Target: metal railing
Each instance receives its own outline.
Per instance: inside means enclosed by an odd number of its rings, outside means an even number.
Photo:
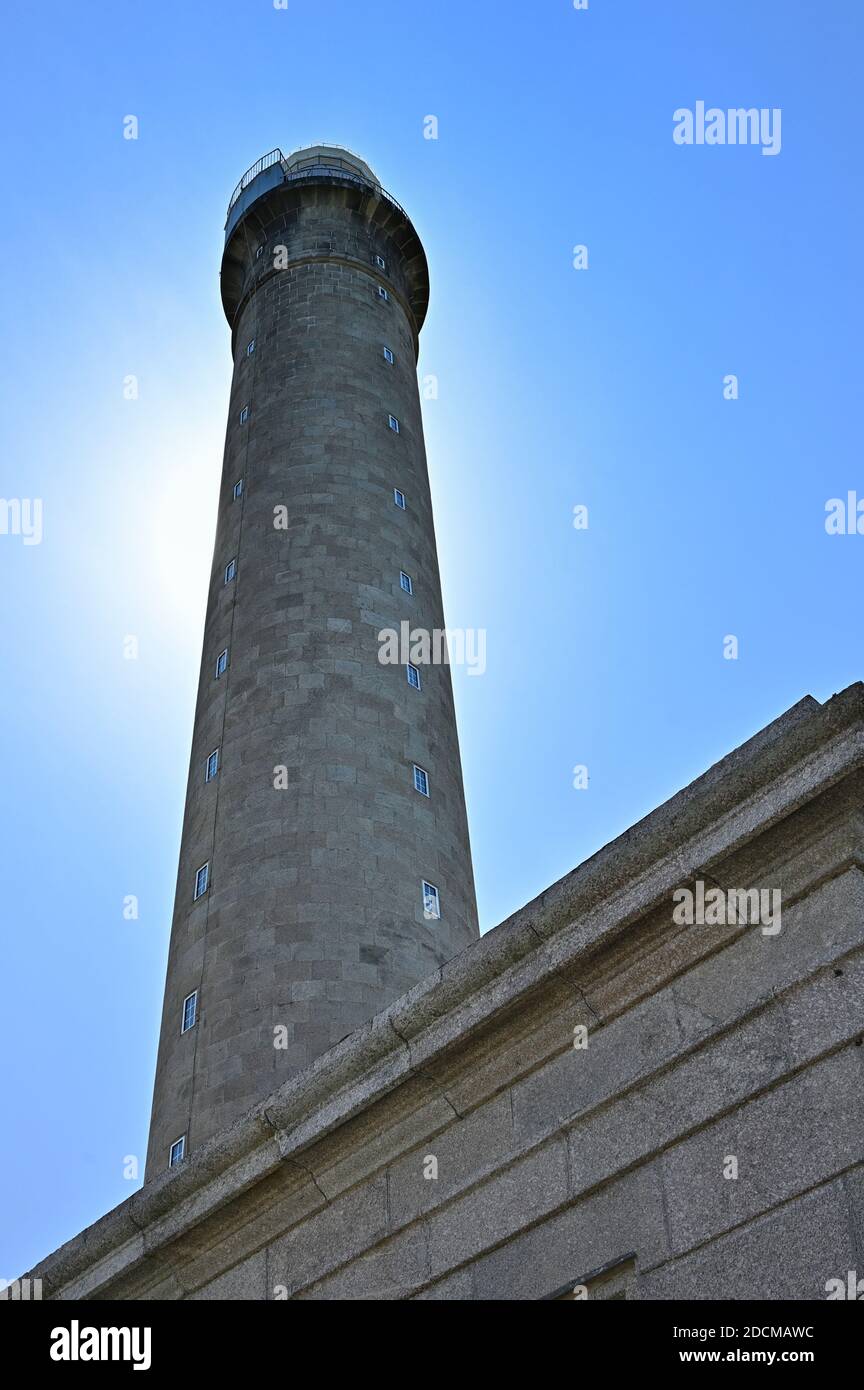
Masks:
[[[338,178],[353,182],[366,189],[374,189],[375,193],[391,204],[409,221],[407,214],[398,201],[377,182],[371,183],[369,178],[359,173],[356,167],[345,161],[337,161],[329,160],[325,162],[319,159],[313,159],[298,165],[292,165],[291,169],[285,173],[285,182],[296,181],[316,175],[335,174]]]
[[[284,167],[285,158],[283,152],[277,147],[263,156],[245,172],[232,193],[228,206],[228,214],[245,189],[259,174],[276,163],[281,162]]]
[[[377,182],[371,183],[369,178],[358,172],[357,165],[347,160],[330,158],[325,160],[318,156],[312,155],[306,159],[288,166],[283,152],[278,147],[262,157],[245,172],[232,194],[228,207],[228,216],[241,195],[257,176],[277,163],[282,163],[285,182],[298,181],[315,174],[332,174],[367,188],[372,187],[408,221],[408,215],[398,201]]]

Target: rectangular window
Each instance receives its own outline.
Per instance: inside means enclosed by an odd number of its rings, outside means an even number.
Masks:
[[[386,288],[382,286],[378,286],[378,296],[381,300],[385,301],[389,301],[389,294]]]
[[[224,582],[226,585],[232,581],[235,577],[237,568],[236,558],[232,558],[232,559],[225,568],[224,577]]]
[[[178,1164],[184,1159],[185,1155],[186,1136],[183,1135],[170,1146],[169,1159],[169,1168]]]
[[[248,344],[246,350],[246,355],[251,356],[255,351],[256,341],[254,337]]]
[[[240,412],[239,417],[239,421],[241,424],[246,422],[249,417],[249,405],[244,405]]]
[[[423,796],[430,797],[428,775],[424,769],[417,765],[413,765],[414,788]]]
[[[181,1034],[189,1031],[195,1024],[197,1020],[197,991],[194,991],[184,999],[182,1015]]]
[[[193,901],[197,901],[202,896],[206,893],[209,882],[209,861],[197,870],[195,878],[195,888]]]
[[[257,248],[256,253],[256,259],[260,258],[263,253],[264,249],[264,245],[262,244]]]
[[[440,919],[440,903],[439,892],[436,886],[423,880],[422,889],[424,917],[428,919]]]
[[[400,431],[400,424],[398,419],[391,414],[388,418],[389,428],[398,434]]]
[[[408,684],[419,691],[421,688],[421,679],[419,670],[411,663],[407,663],[406,668]]]
[[[217,680],[224,673],[227,668],[228,662],[228,650],[226,647],[219,655],[217,659],[215,673]]]
[[[390,364],[394,364],[395,360],[394,354],[390,348],[385,345],[383,349],[383,354],[386,361]]]
[[[410,576],[403,571],[400,571],[400,585],[402,590],[409,594],[413,594],[413,584]]]
[[[385,259],[381,256],[376,254],[375,259],[375,263],[378,268],[382,270],[386,270],[386,263]]]
[[[406,502],[405,495],[398,489],[394,488],[394,502],[397,507],[404,510],[406,507]]]
[[[205,782],[209,782],[217,775],[219,768],[219,749],[217,748],[209,755],[206,764]]]
[[[243,479],[239,478],[235,484],[233,490],[233,500],[239,500],[243,494]]]

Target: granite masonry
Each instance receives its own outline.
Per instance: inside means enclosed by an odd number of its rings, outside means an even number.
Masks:
[[[49,1299],[316,1299],[531,1300],[573,1297],[574,1287],[594,1298],[821,1300],[830,1281],[864,1268],[864,687],[858,683],[823,705],[808,697],[613,843],[439,969],[169,1172],[161,1172],[131,1198],[31,1271]],[[700,884],[723,891],[756,887],[782,893],[782,929],[751,924],[682,925],[674,920],[678,890]]]
[[[445,631],[416,367],[418,340],[430,294],[425,252],[407,216],[363,161],[343,150],[318,145],[285,158],[275,151],[245,174],[229,206],[220,284],[235,362],[234,367],[152,1112],[147,1176],[166,1168],[175,1145],[188,1154],[479,935],[449,664],[417,664],[419,689],[409,683],[407,663],[382,664],[381,631]],[[428,913],[424,883],[439,894]]]

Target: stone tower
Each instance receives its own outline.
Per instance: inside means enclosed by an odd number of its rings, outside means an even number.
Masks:
[[[151,1121],[147,1176],[153,1175],[189,1153],[477,937],[476,907],[450,673],[447,664],[381,664],[379,632],[402,627],[440,633],[444,623],[416,370],[418,338],[428,303],[428,270],[422,245],[408,217],[362,160],[340,148],[317,146],[285,158],[276,150],[247,171],[229,205],[221,279],[222,299],[231,330],[234,368]]]

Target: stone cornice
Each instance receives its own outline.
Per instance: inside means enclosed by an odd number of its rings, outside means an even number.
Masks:
[[[344,180],[317,172],[299,180],[295,178],[267,189],[249,204],[232,228],[224,249],[220,274],[222,302],[229,325],[236,327],[238,307],[250,267],[248,241],[249,228],[265,234],[310,200],[326,197],[352,209],[391,240],[401,256],[408,289],[409,317],[416,341],[425,320],[429,302],[429,278],[427,261],[420,238],[403,208],[379,187],[353,183],[346,185]]]
[[[857,683],[823,705],[808,697],[664,804],[351,1035],[175,1169],[160,1176],[40,1263],[29,1276],[42,1279],[45,1297],[93,1297],[112,1280],[127,1275],[207,1217],[286,1164],[304,1173],[303,1152],[448,1052],[488,1021],[555,976],[571,978],[588,956],[605,947],[695,875],[737,851],[801,807],[864,766],[864,685]]]

